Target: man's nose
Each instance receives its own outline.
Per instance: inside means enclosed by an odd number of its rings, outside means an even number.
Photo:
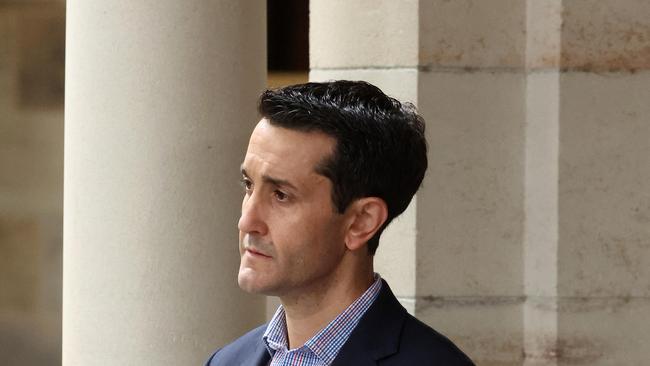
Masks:
[[[241,232],[260,235],[266,235],[268,229],[264,219],[264,209],[263,204],[260,199],[259,195],[254,192],[251,195],[244,197],[242,205],[241,215],[238,224],[238,228]]]

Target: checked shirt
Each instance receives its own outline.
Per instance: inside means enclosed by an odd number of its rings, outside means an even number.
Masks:
[[[325,327],[309,340],[300,348],[288,350],[288,343],[287,338],[285,312],[281,305],[277,310],[262,337],[271,356],[270,366],[328,366],[332,363],[363,315],[378,296],[382,283],[379,275],[375,273],[375,282],[356,300]]]

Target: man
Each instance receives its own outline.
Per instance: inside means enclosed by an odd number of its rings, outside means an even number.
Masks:
[[[405,210],[422,181],[427,165],[424,123],[412,105],[400,103],[366,82],[337,81],[325,83],[309,83],[263,92],[258,108],[262,118],[253,131],[241,169],[244,192],[241,217],[238,224],[241,260],[237,283],[244,291],[280,297],[281,304],[270,323],[257,328],[213,354],[206,365],[472,365],[471,361],[446,338],[408,314],[392,293],[387,283],[373,272],[373,258],[382,232],[391,221]]]

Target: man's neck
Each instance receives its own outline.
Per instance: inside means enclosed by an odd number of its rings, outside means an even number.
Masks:
[[[334,319],[367,290],[372,284],[374,280],[372,268],[369,270],[355,276],[334,276],[308,290],[294,296],[282,296],[281,301],[285,312],[289,349],[299,348]]]

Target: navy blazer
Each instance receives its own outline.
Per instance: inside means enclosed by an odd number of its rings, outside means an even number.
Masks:
[[[408,313],[395,297],[384,280],[378,297],[363,316],[333,362],[331,366],[411,366],[415,365],[448,366],[474,366],[473,362],[448,339]],[[251,331],[213,354],[207,362],[205,366],[265,366],[269,364],[270,355],[262,339],[268,323]]]

